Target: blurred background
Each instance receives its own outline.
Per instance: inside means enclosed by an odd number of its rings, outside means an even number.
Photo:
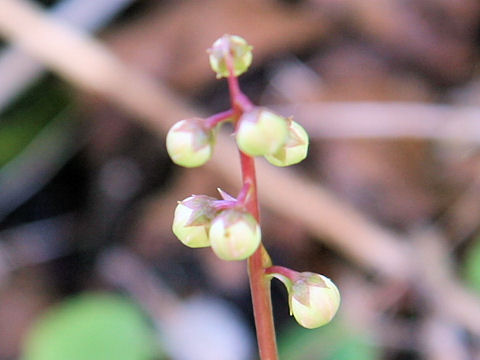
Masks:
[[[272,294],[281,360],[361,359],[480,359],[480,3],[476,0],[206,0],[202,1],[104,0],[0,0],[0,360],[61,360],[246,360],[258,358],[245,263],[220,261],[207,249],[186,249],[170,232],[175,202],[196,193],[215,196],[217,186],[235,195],[240,186],[238,158],[228,133],[221,134],[212,160],[203,168],[185,169],[172,165],[165,152],[164,135],[173,123],[187,116],[200,116],[226,110],[230,104],[225,80],[218,81],[208,65],[206,50],[223,33],[239,34],[255,47],[252,69],[239,79],[242,87],[255,103],[272,107],[285,116],[291,115],[311,133],[309,157],[301,165],[279,170],[258,159],[263,239],[275,263],[303,271],[315,271],[334,279],[341,291],[343,304],[334,322],[318,330],[304,330],[289,316],[286,290],[274,280]]]

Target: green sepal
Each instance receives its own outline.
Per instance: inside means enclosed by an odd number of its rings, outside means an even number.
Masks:
[[[299,274],[299,279],[294,282],[292,288],[293,293],[293,297],[299,302],[304,305],[308,307],[310,306],[310,289],[313,287],[317,287],[326,288],[328,287],[324,280],[317,274],[309,272],[304,272]]]
[[[300,133],[298,129],[294,126],[293,125],[294,122],[292,117],[289,117],[288,119],[287,117],[289,132],[285,146],[286,147],[293,147],[295,146],[308,144],[308,143]]]

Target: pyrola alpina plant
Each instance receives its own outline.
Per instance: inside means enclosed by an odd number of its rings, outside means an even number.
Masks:
[[[175,210],[172,230],[182,243],[192,248],[210,247],[219,258],[229,261],[247,260],[259,351],[261,360],[278,360],[270,296],[270,279],[275,278],[281,280],[286,287],[289,295],[290,312],[299,324],[307,328],[314,328],[327,324],[335,316],[340,304],[340,294],[334,283],[325,276],[309,272],[299,272],[280,266],[274,266],[261,240],[254,157],[263,156],[273,165],[283,167],[299,163],[307,156],[309,141],[308,134],[300,124],[267,108],[255,106],[240,89],[237,77],[247,71],[252,61],[252,47],[240,36],[224,35],[213,43],[208,51],[210,64],[218,78],[227,77],[232,108],[206,118],[192,118],[179,121],[169,131],[167,137],[167,150],[174,163],[186,167],[197,167],[207,162],[213,154],[216,128],[229,121],[234,124],[236,144],[239,150],[243,185],[236,198],[219,189],[221,199],[200,195],[193,195],[179,202]]]

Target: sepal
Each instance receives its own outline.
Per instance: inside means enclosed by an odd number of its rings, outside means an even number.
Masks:
[[[208,235],[211,223],[216,214],[215,208],[212,206],[217,199],[203,195],[192,195],[192,196],[178,203],[177,208],[176,206],[172,229],[177,238],[185,245],[193,248],[206,247],[210,246],[210,241]]]
[[[283,167],[293,165],[298,163],[305,159],[308,153],[309,139],[308,134],[302,126],[296,122],[288,118],[288,135],[285,144],[278,149],[278,151],[270,155],[265,155],[265,158],[272,164],[276,166]]]

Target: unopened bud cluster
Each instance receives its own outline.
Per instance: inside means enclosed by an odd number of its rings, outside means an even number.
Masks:
[[[242,162],[246,158],[252,161],[251,157],[262,156],[273,165],[281,167],[297,164],[307,157],[309,138],[304,128],[290,118],[284,117],[267,108],[254,106],[246,96],[240,91],[236,77],[247,71],[252,61],[252,47],[243,38],[233,35],[224,35],[216,41],[208,51],[210,64],[218,78],[227,77],[232,101],[232,109],[204,119],[195,117],[178,121],[168,132],[166,142],[167,150],[173,162],[184,167],[197,167],[206,163],[212,156],[218,126],[227,121],[233,122],[235,130],[235,141],[242,154]],[[172,229],[174,233],[183,244],[192,248],[210,247],[217,256],[224,260],[242,260],[252,256],[261,244],[261,231],[257,220],[246,209],[252,209],[248,196],[254,185],[244,177],[244,188],[237,199],[219,190],[223,200],[203,195],[193,195],[178,203],[175,211]],[[305,328],[316,328],[329,322],[337,312],[340,302],[340,295],[337,288],[330,279],[322,275],[307,272],[301,273],[285,268],[272,265],[269,259],[270,267],[261,269],[267,274],[282,280],[288,290],[291,315]]]
[[[273,165],[282,167],[297,164],[307,157],[309,141],[308,135],[301,125],[290,119],[277,114],[268,108],[260,107],[252,107],[237,114],[235,138],[238,146],[241,151],[250,156],[263,156]],[[205,164],[212,156],[215,139],[215,129],[217,124],[211,125],[206,119],[195,118],[178,121],[170,130],[167,135],[167,150],[174,163],[186,167],[196,167]],[[230,35],[224,35],[214,43],[209,52],[212,69],[216,72],[218,77],[224,77],[229,76],[229,68],[233,69],[234,77],[246,72],[252,61],[251,47],[242,37]],[[231,67],[227,66],[230,58]],[[231,119],[226,117],[225,121]]]
[[[271,164],[281,167],[297,164],[307,157],[309,140],[308,135],[301,125],[292,120],[279,115],[266,108],[260,107],[255,107],[251,110],[243,113],[239,118],[235,137],[239,149],[246,154],[252,156],[264,156]],[[215,130],[207,126],[206,119],[192,118],[179,121],[170,129],[167,135],[167,150],[173,162],[184,167],[197,167],[206,163],[212,155],[215,141]]]
[[[233,201],[230,207],[219,211],[217,205],[223,201],[203,195],[194,195],[178,203],[175,212],[172,230],[181,242],[187,246],[194,248],[210,246],[216,255],[223,260],[244,260],[253,254],[260,244],[261,238],[261,232],[260,227],[254,217]]]

